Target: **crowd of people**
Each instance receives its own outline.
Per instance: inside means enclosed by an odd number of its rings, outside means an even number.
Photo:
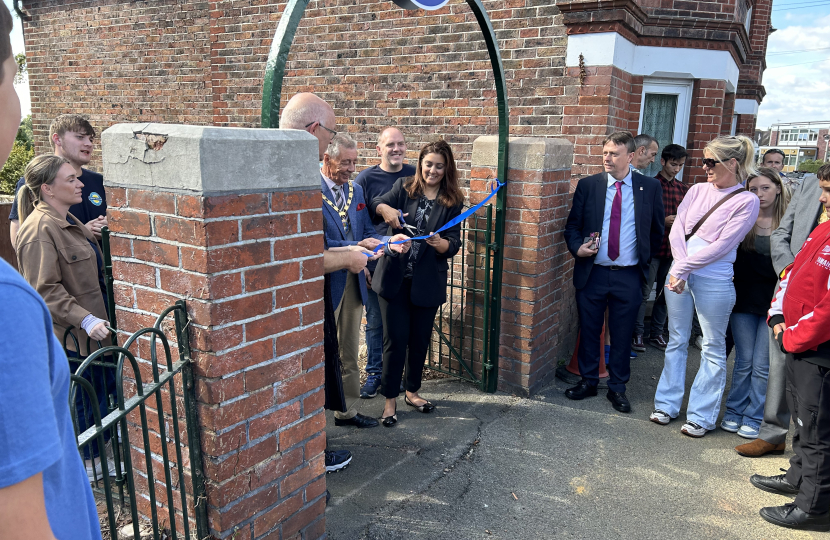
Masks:
[[[771,149],[756,168],[752,141],[742,136],[718,137],[706,145],[700,165],[707,181],[689,186],[679,178],[690,154],[674,143],[662,148],[654,137],[617,132],[603,140],[603,172],[578,181],[563,236],[575,260],[573,275],[581,333],[578,351],[580,382],[564,394],[576,401],[598,395],[602,334],[609,377],[607,397],[615,411],[632,412],[626,393],[631,359],[648,344],[666,353],[649,420],[664,427],[680,416],[685,393],[687,353],[699,327],[701,363],[690,390],[681,433],[698,438],[719,427],[751,441],[734,449],[747,458],[783,452],[791,416],[796,426],[790,468],[783,475],[750,477],[755,487],[796,497],[794,503],[760,510],[765,520],[784,527],[830,531],[830,375],[830,344],[826,321],[830,320],[830,164],[792,189],[781,177],[781,151]],[[15,331],[0,334],[0,357],[8,359],[11,351],[27,351],[27,362],[5,362],[0,385],[0,538],[53,538],[101,538],[97,512],[88,479],[113,472],[94,443],[80,456],[74,431],[91,425],[91,408],[107,413],[106,396],[115,390],[111,371],[77,373],[93,382],[101,403],[90,403],[85,391],[69,406],[70,357],[86,357],[92,341],[106,347],[110,337],[100,235],[106,221],[106,196],[102,176],[83,168],[91,161],[95,130],[80,114],[58,116],[49,130],[54,154],[35,157],[18,185],[10,230],[20,272],[0,260],[0,324]],[[325,406],[334,412],[334,425],[359,429],[398,425],[398,399],[417,413],[430,414],[439,406],[419,394],[435,313],[447,300],[448,262],[461,248],[460,225],[450,223],[461,214],[464,200],[452,148],[444,140],[423,145],[413,166],[406,163],[406,138],[398,128],[386,128],[376,138],[380,164],[365,169],[352,181],[358,158],[357,142],[346,133],[338,133],[333,107],[312,93],[300,93],[287,102],[279,128],[304,130],[318,138],[325,249]],[[12,83],[16,66],[10,46],[11,17],[5,5],[0,8],[0,162],[7,160],[20,120],[20,108]],[[348,450],[325,449],[326,472],[343,470],[353,459]],[[385,398],[377,418],[357,413],[358,401],[379,395]],[[366,381],[362,386],[357,350],[365,307]],[[653,178],[640,173],[659,156],[662,170]],[[727,390],[727,357],[734,346],[735,356],[731,387]],[[645,316],[652,293],[654,298],[648,336]],[[62,344],[67,329],[73,329],[73,339]],[[717,424],[724,397],[727,411]]]
[[[681,433],[698,439],[718,427],[752,441],[734,448],[741,456],[752,457],[783,452],[792,413],[796,428],[789,470],[784,475],[750,477],[751,483],[762,490],[797,496],[793,504],[761,509],[761,517],[779,526],[810,530],[830,531],[830,422],[826,388],[830,366],[830,293],[830,225],[826,224],[830,198],[830,165],[823,165],[815,176],[805,177],[794,195],[782,178],[781,150],[768,150],[759,169],[755,166],[753,141],[743,136],[719,136],[704,147],[701,163],[707,182],[687,186],[677,179],[689,154],[681,146],[667,145],[661,153],[662,170],[655,179],[638,173],[658,147],[651,136],[617,132],[604,139],[602,155],[605,172],[579,180],[565,230],[566,244],[575,258],[574,283],[581,331],[578,354],[581,381],[564,393],[569,399],[579,400],[598,395],[600,336],[606,332],[607,398],[618,412],[632,412],[626,393],[632,355],[645,350],[644,325],[645,304],[656,286],[648,343],[666,353],[649,420],[664,427],[680,416],[685,394],[688,352],[695,323],[700,327],[701,362],[689,392]],[[730,389],[726,392],[727,358],[734,346],[735,356]],[[727,410],[718,425],[723,397]],[[668,341],[662,334],[668,322]]]

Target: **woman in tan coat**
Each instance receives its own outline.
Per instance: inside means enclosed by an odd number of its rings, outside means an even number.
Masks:
[[[21,226],[16,241],[18,264],[21,273],[28,283],[42,296],[52,316],[54,332],[65,348],[69,357],[86,357],[97,348],[89,343],[99,342],[103,346],[110,345],[106,305],[106,289],[103,277],[103,257],[93,235],[69,211],[70,206],[81,202],[83,184],[78,180],[71,164],[64,158],[53,155],[43,155],[35,158],[27,167],[24,174],[26,185],[17,192]],[[114,369],[93,366],[80,375],[92,382],[96,392],[102,417],[107,414],[107,395],[115,392]],[[89,399],[84,391],[79,388],[76,398],[78,428],[81,433],[93,424]],[[70,337],[64,338],[68,329],[77,339],[77,343]],[[87,461],[88,475],[92,473],[91,461]]]

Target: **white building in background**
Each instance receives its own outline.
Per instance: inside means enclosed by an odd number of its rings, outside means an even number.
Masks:
[[[820,160],[827,161],[830,156],[828,152],[828,141],[830,141],[830,121],[818,121],[814,122],[797,122],[772,124],[769,140],[769,144],[759,148],[760,157],[768,150],[776,147],[785,153],[784,172],[791,172],[796,171],[799,164],[807,160]]]

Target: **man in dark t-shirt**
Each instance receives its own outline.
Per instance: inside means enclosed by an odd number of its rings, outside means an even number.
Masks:
[[[102,228],[107,225],[106,212],[107,208],[106,195],[101,174],[81,168],[89,163],[91,159],[96,132],[85,116],[76,114],[66,114],[56,117],[50,128],[50,140],[55,154],[68,160],[75,170],[78,179],[84,185],[82,189],[83,201],[69,208],[70,213],[76,217],[100,240]],[[10,237],[14,247],[20,224],[16,196],[9,215],[10,222]],[[26,183],[22,177],[17,184],[15,193]]]
[[[373,213],[368,203],[375,198],[388,192],[399,178],[413,176],[416,168],[404,163],[406,155],[406,144],[404,136],[397,128],[390,127],[383,130],[378,137],[377,150],[381,158],[381,163],[361,171],[354,182],[362,187],[373,224],[378,234],[387,235],[389,228],[382,217]],[[366,323],[365,333],[367,352],[366,372],[368,377],[360,392],[360,397],[366,399],[375,397],[380,384],[382,368],[383,334],[382,321],[377,294],[371,290],[371,278],[377,262],[372,260],[367,266],[366,276],[368,288],[368,296],[366,304]]]

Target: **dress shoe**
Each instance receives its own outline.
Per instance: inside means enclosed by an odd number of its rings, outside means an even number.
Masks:
[[[785,443],[777,444],[769,443],[759,438],[750,442],[735,447],[735,451],[742,456],[751,458],[760,457],[766,454],[783,454],[785,450]]]
[[[421,405],[416,405],[411,401],[409,400],[408,396],[405,396],[405,403],[410,406],[422,413],[430,413],[436,408],[433,404],[428,401]]]
[[[631,407],[629,402],[624,392],[616,392],[609,390],[607,394],[607,399],[611,402],[614,409],[618,411],[623,413],[627,413],[631,412]]]
[[[816,531],[826,531],[830,530],[830,512],[826,512],[822,514],[814,513],[806,513],[794,504],[790,503],[782,506],[774,507],[765,507],[760,510],[761,517],[767,521],[778,526],[796,529]]]
[[[565,396],[572,400],[580,400],[597,395],[597,386],[592,386],[586,381],[582,381],[575,386],[565,391]]]
[[[378,426],[379,424],[378,420],[358,413],[353,417],[349,419],[339,419],[335,418],[335,426],[354,426],[360,428],[369,428]]]
[[[756,474],[750,477],[750,482],[756,487],[765,491],[782,495],[795,495],[799,493],[799,488],[791,484],[785,479],[786,474],[771,476],[764,476]]]
[[[642,334],[638,334],[633,337],[631,347],[634,351],[639,352],[645,352],[646,349]]]

